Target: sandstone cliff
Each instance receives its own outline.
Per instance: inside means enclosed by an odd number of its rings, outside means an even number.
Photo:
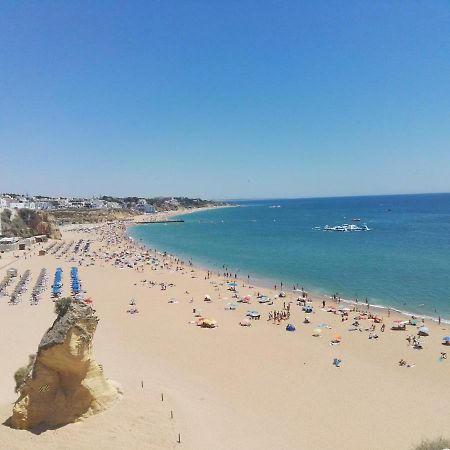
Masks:
[[[61,233],[59,229],[56,225],[52,217],[47,213],[43,211],[38,211],[26,209],[13,210],[5,209],[0,215],[1,226],[3,235],[10,237],[16,236],[21,237],[28,237],[38,235],[46,235],[51,238],[56,239],[61,239]]]
[[[92,346],[93,339],[98,320],[92,308],[80,302],[62,298],[57,305],[58,316],[52,326],[44,335],[39,345],[34,363],[30,364],[26,375],[18,388],[20,395],[14,406],[12,415],[8,421],[9,425],[15,428],[34,430],[62,426],[103,410],[119,397],[119,392],[112,382],[105,378],[102,367],[94,361]]]

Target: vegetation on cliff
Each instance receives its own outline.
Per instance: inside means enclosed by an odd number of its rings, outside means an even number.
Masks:
[[[115,210],[87,209],[83,209],[73,209],[55,210],[51,213],[58,225],[85,223],[98,223],[119,220],[128,220],[134,217],[137,213],[131,210],[123,210],[121,209]]]
[[[225,205],[225,203],[216,201],[200,199],[200,198],[177,197],[173,198],[169,197],[153,197],[149,198],[135,197],[127,197],[123,198],[107,196],[104,196],[100,198],[105,201],[118,203],[125,208],[133,208],[141,199],[146,200],[147,204],[152,205],[159,211],[170,211],[182,208],[187,209],[192,209],[204,207]]]

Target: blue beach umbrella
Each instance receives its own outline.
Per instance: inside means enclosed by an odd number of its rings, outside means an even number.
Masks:
[[[443,339],[443,341],[448,342],[450,343],[450,336],[444,336]]]

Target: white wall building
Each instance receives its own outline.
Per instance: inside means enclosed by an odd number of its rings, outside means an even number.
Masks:
[[[107,207],[107,205],[105,201],[100,199],[92,199],[91,202],[91,207],[97,209],[106,209]]]
[[[176,198],[172,198],[170,199],[165,201],[165,203],[175,206],[178,206],[179,204],[178,200],[174,199]]]

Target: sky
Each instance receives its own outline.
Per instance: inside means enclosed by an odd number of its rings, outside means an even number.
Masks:
[[[312,1],[248,0],[76,1],[0,1],[0,191],[48,195],[187,196],[215,199],[300,197],[441,192],[450,192],[450,3],[446,1]]]

